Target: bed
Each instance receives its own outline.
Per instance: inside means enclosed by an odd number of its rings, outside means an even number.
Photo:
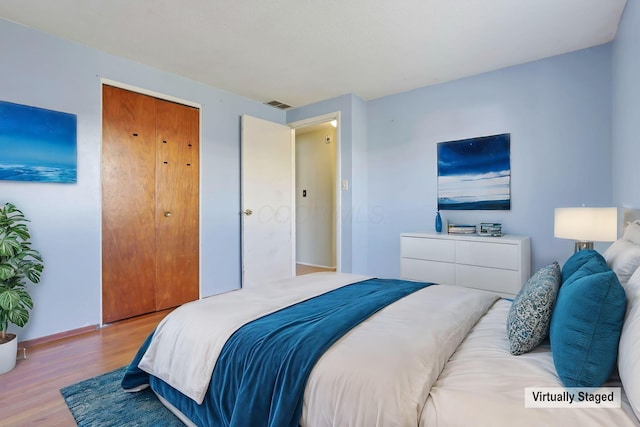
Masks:
[[[342,273],[316,273],[215,296],[181,306],[165,318],[141,347],[123,378],[123,389],[134,392],[150,386],[162,402],[187,425],[352,426],[498,426],[503,425],[640,426],[640,268],[640,223],[635,223],[602,255],[592,250],[574,254],[562,267],[555,262],[535,273],[513,301],[477,289],[382,279]],[[236,360],[228,348],[242,347],[248,341],[238,334],[243,329],[309,303],[329,298],[323,309],[340,306],[345,301],[364,301],[369,298],[353,292],[376,293],[392,288],[393,296],[353,316],[353,324],[336,332],[338,337],[329,337],[322,325],[306,338],[294,338],[295,346],[270,345],[284,351],[284,356],[259,362],[256,349],[268,347],[276,332],[286,328],[266,322],[267,334],[256,337],[257,346],[251,346]],[[527,407],[534,391],[586,391],[586,396],[609,396],[609,391],[615,391],[616,408],[590,402],[590,407]],[[262,386],[246,375],[253,370],[259,379],[275,372]],[[314,323],[319,315],[304,311],[296,316]],[[319,348],[312,350],[297,345],[304,340]],[[345,316],[341,310],[333,310],[328,316]],[[301,323],[289,317],[288,324]]]

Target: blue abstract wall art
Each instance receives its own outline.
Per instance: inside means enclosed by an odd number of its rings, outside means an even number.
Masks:
[[[479,137],[454,141],[441,142],[437,144],[438,168],[438,210],[510,210],[511,206],[510,183],[511,176],[510,169],[510,133]]]
[[[69,183],[77,183],[77,122],[76,115],[8,102],[0,101],[0,180]]]

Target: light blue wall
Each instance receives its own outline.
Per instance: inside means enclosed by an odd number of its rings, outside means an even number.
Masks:
[[[638,1],[628,1],[613,46],[613,194],[616,205],[624,207],[640,208],[640,5]]]
[[[369,187],[368,174],[368,139],[366,122],[368,104],[361,99],[354,96],[352,106],[352,132],[350,136],[352,152],[351,157],[351,166],[352,180],[350,188],[353,193],[352,208],[352,227],[353,231],[352,256],[352,272],[358,274],[369,274],[368,261],[368,228],[371,217],[371,213],[369,209],[368,194]]]
[[[611,44],[594,48],[383,98],[368,102],[368,207],[370,214],[368,233],[368,272],[376,276],[395,277],[399,276],[399,235],[403,232],[433,231],[437,202],[437,179],[436,146],[438,142],[507,132],[511,134],[512,207],[510,211],[443,211],[443,220],[460,223],[501,222],[506,233],[532,236],[532,270],[556,260],[562,263],[572,252],[573,242],[553,238],[553,208],[565,206],[608,206],[611,202]]]
[[[238,96],[47,35],[0,19],[0,100],[77,114],[78,184],[49,184],[0,181],[0,202],[11,201],[24,211],[29,219],[35,248],[40,250],[45,260],[45,269],[42,281],[34,290],[35,305],[30,322],[23,330],[17,330],[22,341],[100,323],[101,243],[100,151],[101,137],[101,77],[200,104],[201,110],[201,279],[203,296],[240,287],[240,169],[239,162],[240,114],[247,114],[285,124],[285,112]]]

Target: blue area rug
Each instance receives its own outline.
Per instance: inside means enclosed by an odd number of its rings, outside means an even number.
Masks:
[[[156,426],[160,427],[179,426],[185,426],[168,409],[164,407],[152,391],[148,389],[135,393],[127,393],[122,389],[120,383],[127,367],[123,367],[111,372],[65,387],[60,390],[79,427],[91,427]]]

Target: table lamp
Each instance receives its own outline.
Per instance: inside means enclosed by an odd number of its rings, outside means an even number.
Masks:
[[[554,233],[555,238],[575,239],[575,252],[584,249],[593,249],[593,241],[608,242],[617,240],[617,224],[618,220],[616,207],[597,208],[583,207],[577,207],[573,208],[555,208]]]

